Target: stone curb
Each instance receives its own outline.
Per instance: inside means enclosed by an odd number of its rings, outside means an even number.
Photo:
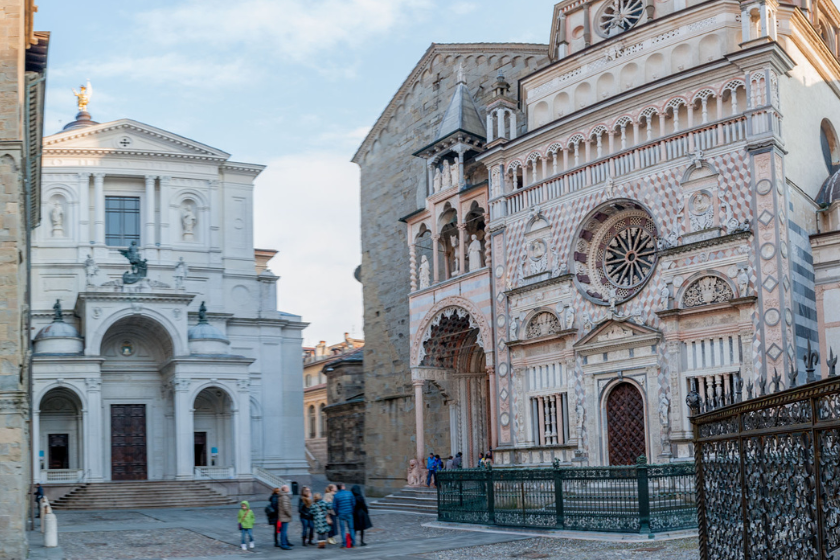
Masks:
[[[698,533],[696,529],[660,533],[649,535],[630,533],[591,532],[556,530],[523,529],[462,523],[454,523],[435,521],[421,525],[431,528],[515,535],[521,536],[592,541],[621,542],[640,542],[665,541],[696,537]]]

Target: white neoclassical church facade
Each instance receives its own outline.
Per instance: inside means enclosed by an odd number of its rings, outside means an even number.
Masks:
[[[285,477],[306,476],[302,403],[302,318],[277,311],[277,277],[265,265],[275,252],[253,249],[253,182],[264,166],[230,162],[228,153],[127,118],[99,125],[84,110],[62,131],[43,140],[43,221],[32,237],[33,391],[34,480],[42,482],[65,483],[119,480],[215,479],[250,480],[256,472]],[[135,257],[133,267],[123,252]]]

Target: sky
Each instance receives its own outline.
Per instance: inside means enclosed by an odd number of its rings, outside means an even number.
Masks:
[[[53,134],[76,116],[75,98],[70,90],[90,79],[94,93],[88,109],[98,123],[128,117],[232,153],[231,160],[268,165],[255,184],[255,246],[280,251],[269,266],[279,277],[278,308],[301,316],[309,325],[304,332],[304,345],[340,342],[344,332],[363,337],[362,290],[352,273],[361,260],[359,217],[359,169],[349,161],[375,121],[431,42],[548,42],[554,1],[540,0],[512,3],[499,0],[191,0],[97,1],[37,0],[36,30],[50,31],[45,134]]]

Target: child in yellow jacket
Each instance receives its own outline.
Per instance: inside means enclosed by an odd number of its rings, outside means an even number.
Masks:
[[[241,547],[243,550],[247,550],[246,542],[246,535],[250,540],[250,548],[254,548],[254,542],[252,529],[254,525],[255,519],[254,513],[250,508],[248,501],[241,501],[241,508],[238,513],[238,518],[239,528],[241,531]]]

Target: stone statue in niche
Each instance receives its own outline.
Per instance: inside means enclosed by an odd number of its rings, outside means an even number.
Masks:
[[[668,427],[670,423],[669,415],[670,409],[670,401],[668,397],[663,393],[660,397],[659,405],[659,409],[658,409],[660,421],[662,427]]]
[[[419,270],[419,288],[422,289],[428,288],[430,284],[430,266],[426,255],[422,255]]]
[[[564,313],[564,317],[565,329],[569,330],[574,328],[575,313],[573,308],[570,304],[566,306]]]
[[[455,161],[450,167],[450,182],[452,186],[456,186],[460,185],[460,172],[459,174],[460,167],[459,162]]]
[[[448,161],[444,161],[443,165],[442,174],[442,189],[448,188],[452,186],[451,177],[451,173],[449,163]]]
[[[739,297],[745,297],[749,295],[749,279],[746,267],[740,267],[737,274],[736,279],[738,285],[739,293]]]
[[[469,271],[471,272],[481,268],[481,243],[474,233],[471,237],[471,241],[469,245]]]
[[[62,205],[58,200],[54,200],[50,212],[50,218],[52,226],[52,237],[64,237],[63,223],[64,211]]]
[[[440,192],[442,185],[442,176],[440,168],[436,167],[435,170],[433,180],[433,192],[436,193]]]
[[[184,286],[184,282],[187,276],[188,272],[188,266],[181,256],[179,261],[176,265],[175,270],[173,275],[176,289],[182,289]]]
[[[512,320],[510,327],[510,340],[518,340],[519,337],[518,332],[519,328],[519,324],[518,319],[514,317]]]
[[[451,277],[454,277],[460,274],[460,264],[457,250],[458,246],[458,236],[452,235],[450,238],[450,243],[453,250],[453,264],[451,272]]]
[[[187,203],[183,205],[181,213],[181,218],[183,230],[183,241],[192,241],[194,238],[194,229],[197,222],[197,219],[191,204]]]
[[[547,267],[547,248],[545,242],[542,240],[535,240],[530,243],[527,251],[529,260],[528,273],[529,275],[533,275],[541,273],[545,271]]]
[[[86,285],[90,287],[96,286],[95,282],[95,278],[99,271],[99,269],[92,255],[88,255],[86,259],[84,264],[86,276]]]
[[[710,194],[704,191],[699,191],[690,199],[689,210],[690,225],[692,231],[701,231],[713,227],[714,223],[713,208],[713,203]]]

